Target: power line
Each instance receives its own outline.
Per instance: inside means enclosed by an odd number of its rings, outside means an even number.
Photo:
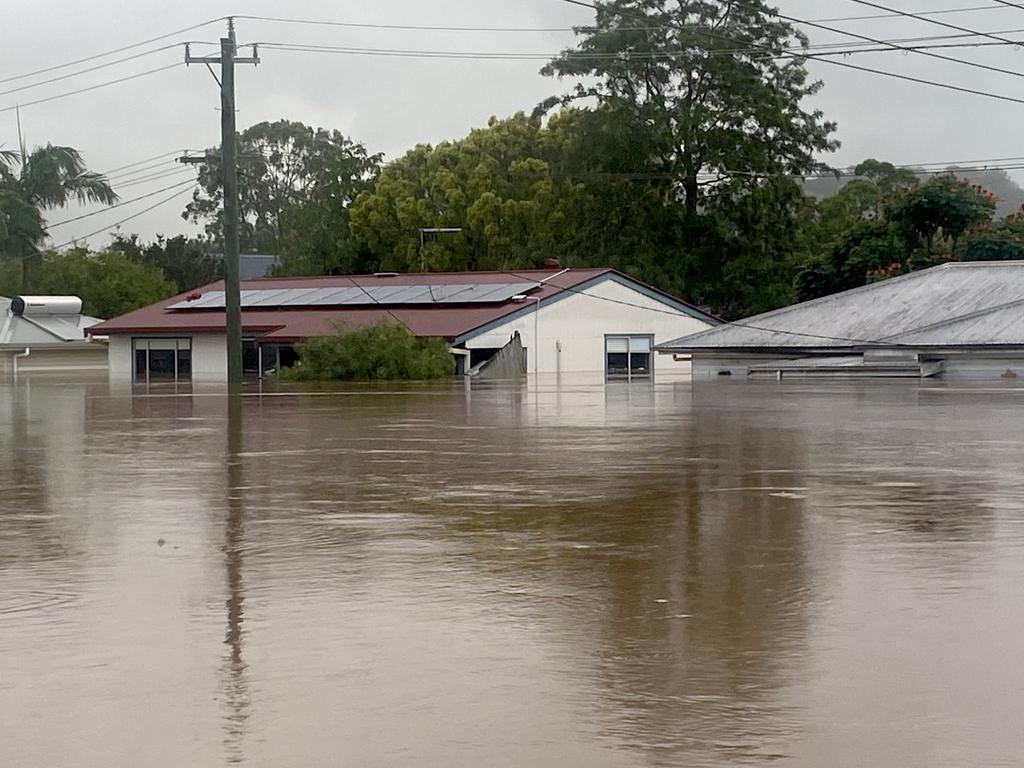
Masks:
[[[900,50],[980,69],[1018,77],[1024,77],[1024,72],[1006,69],[932,52],[921,47],[908,47],[895,43],[847,31],[833,26],[802,20],[773,11],[768,11],[772,15],[786,21],[812,27],[826,31],[881,45],[886,45],[895,50]],[[740,6],[748,8],[754,7],[746,3],[736,2]]]
[[[247,20],[290,24],[365,29],[419,31],[465,32],[549,33],[574,31],[573,27],[536,27],[532,28],[524,27],[492,27],[417,25],[360,23],[290,18],[247,15],[238,15],[233,18]]]
[[[784,51],[776,52],[760,45],[760,49],[768,53],[797,60],[808,59],[855,71],[878,75],[900,80],[993,99],[1013,103],[1024,105],[1024,99],[979,90],[971,88],[872,68],[835,60],[811,53],[795,54]],[[580,0],[558,0],[562,2],[597,11],[605,10],[596,5]],[[709,30],[702,33],[708,37],[743,44],[740,40]],[[623,17],[635,17],[635,15],[619,10],[617,14]],[[682,29],[676,25],[661,22],[662,26],[675,29]],[[1009,41],[1012,46],[1018,43]],[[966,30],[975,34],[972,30]]]
[[[179,170],[182,167],[170,159],[142,166],[104,177],[112,183],[123,183],[137,177],[141,174],[161,173],[175,168]]]
[[[0,79],[0,84],[28,78],[38,75],[44,74],[120,53],[139,47],[163,40],[223,21],[227,17],[221,17],[205,21],[194,25],[122,47],[78,59],[68,62],[21,74]]]
[[[53,250],[57,250],[108,231],[149,212],[179,197],[186,192],[191,192],[190,188],[185,190],[178,190],[177,192],[145,209],[103,228],[60,244],[53,247]]]
[[[887,18],[899,18],[902,13],[875,13],[871,15],[853,16],[839,16],[831,18],[815,18],[811,19],[813,23],[831,24],[841,22],[869,22],[874,19]],[[938,16],[953,13],[972,13],[979,10],[1000,10],[990,5],[973,5],[967,8],[943,8],[939,10],[921,10],[918,14],[924,16]],[[1002,0],[992,0],[996,3]]]
[[[873,8],[900,16],[967,33],[981,37],[985,37],[1005,43],[1018,44],[996,34],[982,32],[928,17],[920,13],[904,11],[875,3],[868,0],[847,0],[860,5]]]
[[[1009,7],[1017,9],[1024,10],[1024,5],[1012,2],[1008,2],[1007,0],[992,0],[993,2]]]
[[[0,92],[0,96],[31,89],[76,77],[106,68],[172,49],[187,44],[184,42],[178,42],[138,53],[84,69],[44,80],[13,88]]]
[[[137,185],[170,178],[180,177],[186,172],[190,171],[190,169],[177,169],[175,170],[165,171],[139,178],[130,179],[123,182],[116,183],[116,188],[120,190]]]
[[[121,83],[158,73],[183,65],[180,61],[171,64],[97,84],[87,87],[7,107],[0,108],[0,113],[12,111],[21,108],[41,104],[92,91],[112,85]]]
[[[120,171],[149,163],[156,160],[173,156],[185,150],[173,150],[127,164],[102,172],[103,175],[108,177]]]
[[[574,32],[591,28],[591,24],[568,27],[513,27],[389,24],[345,22],[325,20],[249,15],[237,15],[233,17],[239,19],[286,24],[333,27],[342,28],[411,31],[449,32],[522,33],[549,33]],[[824,23],[894,18],[899,18],[899,13],[853,16],[810,20],[810,23]],[[920,15],[941,15],[986,10],[999,10],[989,6],[974,6],[966,8],[920,12]],[[647,27],[625,27],[621,31],[644,31]],[[1003,0],[993,0],[998,3]]]
[[[105,207],[99,210],[94,211],[47,225],[48,230],[97,215],[150,198],[172,189],[179,188],[187,184],[195,184],[194,180],[190,179],[146,194],[135,198],[119,202]]]
[[[633,51],[614,53],[566,52],[568,53],[455,51],[435,50],[363,48],[342,46],[262,41],[254,44],[269,50],[289,52],[428,59],[491,61],[547,61],[562,56],[583,61],[632,60],[670,60],[694,56],[690,51]],[[837,48],[837,44],[827,44],[806,49],[800,48],[783,49],[779,52],[766,52],[764,56],[778,59],[793,56],[813,58],[817,57],[890,52],[921,52],[936,49],[984,47],[1007,44],[1001,43],[949,43],[932,45],[906,46],[880,40],[882,47],[862,48]],[[702,51],[703,56],[731,56],[767,51],[762,48],[739,48]],[[1020,76],[1024,74],[973,63],[950,57],[935,55],[939,58]],[[1023,41],[1014,45],[1024,45]]]
[[[113,174],[104,174],[107,181],[112,182],[119,179],[123,179],[136,176],[139,174],[150,173],[166,166],[177,166],[172,157],[163,159],[142,165]]]

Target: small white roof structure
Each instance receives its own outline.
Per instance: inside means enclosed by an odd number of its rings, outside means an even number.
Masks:
[[[21,348],[38,345],[79,343],[89,343],[84,330],[102,321],[81,313],[82,303],[78,297],[45,297],[23,296],[12,299],[0,297],[0,348]]]

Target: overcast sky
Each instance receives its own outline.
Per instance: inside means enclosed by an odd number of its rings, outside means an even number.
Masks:
[[[543,27],[566,27],[562,33],[459,33],[350,29],[240,20],[238,41],[274,41],[321,45],[443,50],[553,53],[573,42],[569,26],[589,21],[590,11],[556,0],[276,0],[175,0],[6,0],[3,44],[0,48],[0,80],[138,42],[223,15],[244,14],[378,24]],[[259,121],[286,118],[341,131],[392,158],[418,143],[458,138],[490,118],[528,109],[565,86],[539,75],[540,61],[461,61],[316,54],[265,50],[260,68],[239,67],[237,87],[240,128]],[[1021,129],[1024,105],[956,93],[816,63],[811,70],[827,84],[814,103],[839,124],[842,149],[825,160],[840,167],[872,155],[902,164],[1024,156]],[[212,78],[202,67],[181,67],[21,110],[22,129],[29,145],[50,142],[78,147],[92,169],[104,172],[160,154],[217,145],[219,138],[218,92]],[[851,63],[1023,98],[1024,79],[909,54],[884,52],[843,59]],[[880,4],[912,12],[969,7],[975,10],[932,18],[975,30],[1002,32],[1024,40],[1024,12],[984,0],[880,0]],[[181,48],[156,53],[72,79],[0,95],[0,109],[171,64],[182,59]],[[912,18],[829,22],[858,34],[884,39],[957,33]],[[139,202],[52,229],[55,244],[105,228],[175,193],[172,189]],[[139,233],[145,238],[191,230],[180,218],[186,195],[123,224],[122,231]],[[805,20],[879,13],[851,0],[778,0],[781,13]],[[941,52],[1024,73],[1024,49],[1002,47]],[[120,55],[124,56],[185,39],[215,43],[223,33],[223,24],[214,24]],[[189,178],[187,173],[119,188],[123,199],[137,198]],[[13,148],[18,144],[14,111],[0,111],[0,147]],[[162,166],[157,161],[120,174],[121,182],[176,170],[169,157]],[[1,92],[107,61],[101,60],[39,76],[0,83]],[[807,27],[812,43],[844,41],[842,36]],[[55,222],[91,211],[74,206],[49,216]],[[88,240],[94,246],[104,246],[110,236],[105,232]]]

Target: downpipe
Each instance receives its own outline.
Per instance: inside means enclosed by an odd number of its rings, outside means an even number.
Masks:
[[[30,357],[31,353],[31,347],[26,347],[24,352],[13,355],[12,366],[12,372],[15,379],[17,378],[18,372],[18,361]]]

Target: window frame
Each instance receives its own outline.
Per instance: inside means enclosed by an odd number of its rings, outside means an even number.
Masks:
[[[194,359],[194,338],[184,336],[144,336],[131,338],[131,350],[132,382],[137,383],[144,383],[148,385],[153,381],[151,359],[151,342],[155,341],[167,344],[174,342],[174,377],[157,377],[156,381],[164,381],[176,383],[183,381],[191,381],[193,377]],[[138,363],[138,354],[141,350],[145,352],[145,377],[140,375]],[[181,353],[188,351],[188,370],[187,375],[183,375]],[[162,351],[170,351],[170,347],[164,347]]]
[[[606,381],[623,381],[630,382],[634,380],[653,381],[655,376],[655,333],[605,333],[604,338],[604,372]],[[611,373],[609,369],[609,344],[610,340],[626,340],[626,373]],[[634,354],[647,354],[649,363],[647,373],[634,373],[632,359]],[[634,353],[630,348],[630,341],[634,339],[644,339],[648,341],[649,350],[645,353]]]

